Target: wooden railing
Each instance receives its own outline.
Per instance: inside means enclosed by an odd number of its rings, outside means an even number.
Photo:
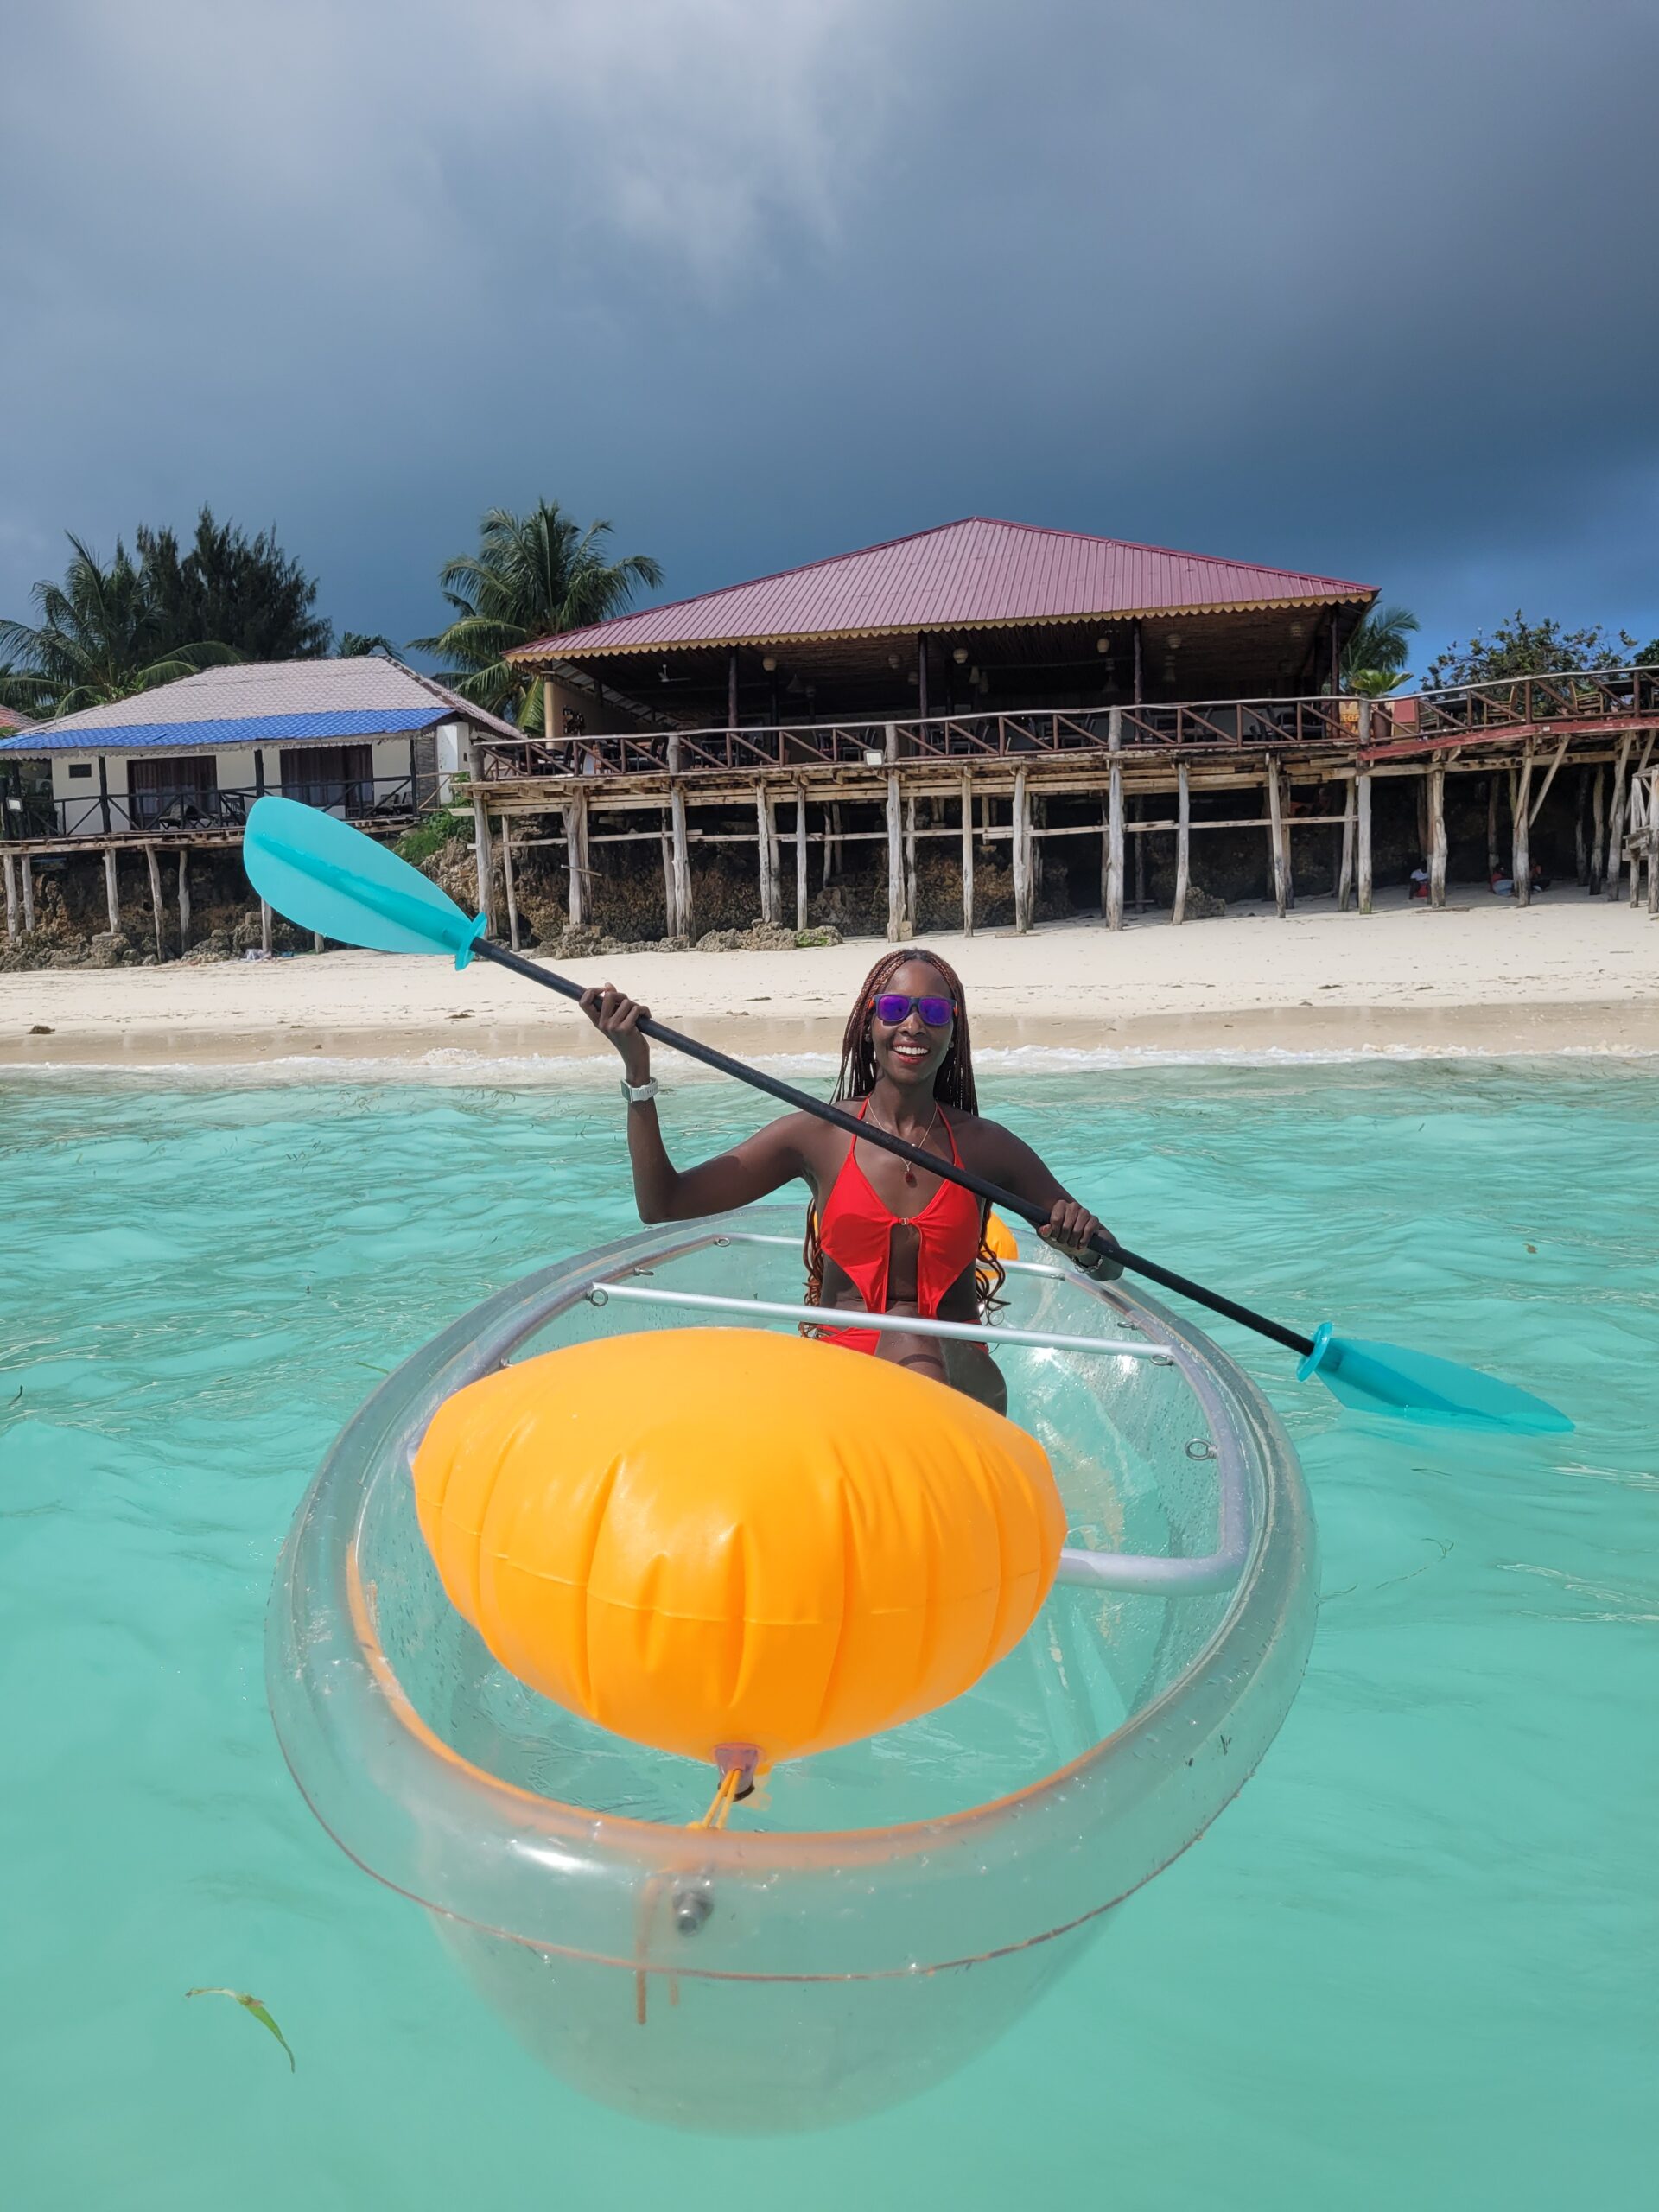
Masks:
[[[0,838],[16,842],[61,837],[240,832],[262,786],[205,788],[191,784],[128,794],[87,792],[67,797],[8,799],[0,809]],[[344,818],[365,824],[408,821],[436,802],[436,778],[421,777],[419,791],[410,779],[361,778],[340,779],[308,779],[287,787],[287,795]]]
[[[1130,750],[1259,753],[1274,748],[1351,751],[1360,744],[1467,734],[1471,738],[1561,721],[1616,721],[1649,714],[1659,722],[1659,667],[1524,677],[1366,702],[1351,696],[1142,704],[1089,709],[1044,709],[585,736],[552,744],[539,739],[480,742],[476,748],[485,781],[671,773],[693,777],[817,766],[881,766],[894,762],[950,761],[968,767],[976,761]]]
[[[1476,734],[1563,721],[1607,721],[1659,715],[1659,666],[1564,672],[1497,680],[1423,693],[1398,705],[1416,708],[1416,732],[1424,735]]]

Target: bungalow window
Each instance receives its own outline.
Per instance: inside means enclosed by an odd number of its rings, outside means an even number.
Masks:
[[[129,763],[129,812],[135,829],[175,826],[186,827],[219,817],[216,760],[212,754],[156,759],[132,758]]]
[[[280,759],[281,787],[283,797],[340,814],[351,815],[369,812],[373,804],[372,745],[366,743],[281,748]]]
[[[67,774],[70,779],[90,779],[92,774],[92,765],[89,762],[70,762],[67,766]]]

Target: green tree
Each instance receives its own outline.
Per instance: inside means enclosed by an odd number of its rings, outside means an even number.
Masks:
[[[31,717],[57,715],[133,695],[213,666],[236,661],[242,656],[223,641],[199,637],[188,642],[176,639],[162,616],[143,567],[118,539],[113,558],[106,564],[71,533],[73,556],[61,583],[37,582],[31,594],[40,620],[36,625],[0,620],[0,660],[10,664],[10,672],[0,677],[0,702]]]
[[[140,527],[135,535],[138,559],[166,643],[175,649],[205,639],[219,640],[245,661],[271,661],[327,656],[333,646],[330,624],[314,612],[319,586],[277,543],[271,530],[251,538],[234,523],[219,524],[204,505],[189,548],[182,551],[172,530]]]
[[[1382,697],[1407,680],[1411,638],[1420,630],[1418,618],[1409,610],[1396,604],[1373,609],[1354,630],[1342,652],[1339,677],[1343,690],[1363,696]]]
[[[334,651],[335,658],[368,657],[376,654],[396,659],[397,652],[391,639],[382,633],[365,633],[349,630],[340,632]]]
[[[447,664],[441,679],[474,703],[535,732],[542,728],[542,689],[539,680],[504,658],[512,648],[607,619],[626,609],[637,587],[659,587],[664,576],[658,561],[641,554],[607,562],[604,556],[613,525],[599,520],[584,529],[551,501],[543,500],[525,517],[493,508],[481,518],[478,553],[452,559],[442,569],[438,581],[454,616],[439,635],[413,641],[414,648],[440,656]]]
[[[1610,636],[1600,625],[1568,632],[1553,620],[1529,622],[1520,610],[1497,626],[1490,638],[1476,632],[1466,646],[1456,641],[1429,664],[1426,681],[1430,689],[1565,672],[1620,668],[1631,665],[1637,657],[1636,640],[1621,630]]]

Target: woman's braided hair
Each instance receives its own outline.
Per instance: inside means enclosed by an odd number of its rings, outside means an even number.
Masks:
[[[875,963],[859,989],[843,1033],[841,1061],[834,1102],[861,1101],[869,1096],[878,1077],[872,1037],[873,1001],[886,990],[900,968],[912,962],[928,964],[942,977],[956,1012],[952,1041],[935,1078],[934,1096],[944,1106],[976,1116],[978,1106],[965,995],[957,973],[938,954],[912,945],[891,950]],[[988,1311],[996,1305],[1006,1277],[1004,1268],[984,1241],[987,1213],[982,1213],[980,1245],[974,1268],[981,1308]],[[823,1262],[816,1207],[809,1207],[803,1256],[807,1275],[805,1304],[821,1304]]]

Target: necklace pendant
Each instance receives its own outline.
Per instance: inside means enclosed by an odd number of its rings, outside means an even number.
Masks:
[[[916,1172],[912,1165],[906,1162],[904,1171],[904,1179],[907,1185],[915,1186],[917,1180]]]

